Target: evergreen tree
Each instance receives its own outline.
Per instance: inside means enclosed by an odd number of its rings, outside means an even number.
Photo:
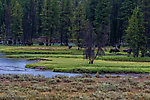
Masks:
[[[3,25],[4,21],[4,7],[2,1],[0,0],[0,27]]]
[[[73,37],[72,36],[72,32],[73,18],[72,20],[73,16],[72,1],[73,0],[62,0],[61,3],[61,25],[60,30],[61,28],[61,34],[60,32],[61,36],[60,34],[61,45],[63,43],[65,43],[66,47],[67,46],[69,42],[69,38]]]
[[[141,10],[144,14],[143,13],[145,25],[145,35],[146,35],[148,39],[147,43],[148,41],[147,46],[147,48],[150,48],[150,1],[148,0],[140,0],[142,1],[138,1],[140,2],[139,5],[141,6],[142,10]]]
[[[124,39],[122,38],[125,34],[126,33],[125,30],[127,29],[128,25],[128,19],[131,17],[133,9],[135,8],[136,4],[135,5],[135,0],[124,0],[121,4],[121,8],[120,8],[118,20],[119,20],[119,29],[118,27],[119,35],[119,40],[120,40]]]
[[[52,9],[51,20],[51,24],[50,28],[51,32],[51,40],[50,38],[51,42],[50,40],[51,44],[53,42],[54,43],[57,38],[58,40],[58,35],[60,31],[60,9],[59,0],[52,0]]]
[[[109,38],[109,41],[110,45],[116,45],[119,41],[119,33],[120,35],[119,30],[119,19],[118,21],[119,12],[122,1],[123,0],[112,0],[111,5],[112,3],[111,16],[111,24],[110,22],[111,26],[110,28],[112,29],[110,29],[111,31]]]
[[[37,0],[36,3],[36,32],[35,36],[36,38],[40,36],[42,32],[42,26],[41,28],[42,24],[42,20],[41,16],[43,5],[44,0]]]
[[[95,30],[96,36],[96,43],[98,47],[102,47],[105,46],[106,42],[107,42],[110,31],[110,17],[111,7],[110,3],[112,3],[108,0],[99,0],[96,7],[95,13],[94,24],[95,28],[96,32]]]
[[[14,41],[14,43],[15,45],[17,41],[20,42],[23,31],[22,27],[22,23],[23,11],[21,6],[17,0],[12,0],[11,3],[11,31],[12,37]]]
[[[46,37],[47,35],[46,43],[47,41],[47,45],[48,47],[48,42],[50,35],[50,29],[49,31],[50,24],[49,26],[51,19],[50,20],[51,16],[50,18],[51,10],[51,4],[50,0],[44,0],[44,6],[43,7],[41,17],[42,15],[41,19],[42,17],[42,32]]]
[[[87,18],[93,26],[95,28],[94,24],[95,18],[96,13],[95,15],[96,12],[95,12],[98,2],[98,0],[89,0],[87,1],[86,14]]]
[[[37,27],[36,22],[36,8],[37,4],[36,0],[30,0],[30,4],[29,17],[31,19],[29,19],[31,30],[30,28],[31,32],[29,35],[29,41],[32,42],[32,38],[36,35],[36,25]]]
[[[4,6],[2,1],[0,0],[0,38],[1,40],[4,39],[5,35],[5,31],[3,30],[5,30],[4,17],[5,19],[4,14]]]
[[[48,39],[49,41],[51,46],[52,40],[53,42],[54,36],[55,38],[57,33],[58,35],[59,29],[59,24],[60,12],[58,0],[45,0],[44,2],[44,6],[41,16],[42,14],[42,23],[43,35],[44,33],[47,37],[47,45],[48,43]]]
[[[29,40],[31,36],[30,34],[32,34],[31,30],[31,26],[30,15],[30,0],[20,0],[20,3],[22,7],[23,11],[23,17],[22,21],[23,27],[23,32],[22,43],[25,44],[28,40],[29,42]]]
[[[6,41],[8,45],[8,42],[11,38],[11,5],[10,7],[11,3],[10,5],[10,0],[4,0],[5,10],[5,27],[6,37]]]
[[[130,48],[132,48],[133,52],[133,56],[136,57],[140,56],[139,55],[139,53],[140,49],[142,53],[142,57],[146,52],[146,39],[145,32],[144,23],[143,14],[139,11],[139,7],[136,7],[133,11],[133,13],[130,19],[129,20],[129,25],[126,31],[127,32],[126,37],[127,41],[129,44]]]
[[[79,50],[79,46],[80,48],[83,42],[84,35],[87,33],[85,33],[86,27],[85,23],[86,25],[86,14],[85,10],[84,5],[80,2],[77,6],[75,10],[74,19],[74,28],[73,26],[74,30],[74,36],[76,40],[78,47]]]

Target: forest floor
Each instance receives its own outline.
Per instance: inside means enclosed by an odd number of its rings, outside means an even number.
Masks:
[[[58,75],[52,78],[45,78],[42,76],[22,75],[0,75],[0,99],[5,100],[23,100],[27,99],[32,100],[105,100],[123,100],[150,100],[150,76],[144,77],[146,76],[137,77],[139,78],[131,77],[106,77],[104,78],[97,75],[96,77],[92,77],[88,75],[78,76],[74,77],[70,77]]]

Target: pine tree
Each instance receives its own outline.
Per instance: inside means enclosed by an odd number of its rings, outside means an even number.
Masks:
[[[74,28],[73,26],[74,30],[74,36],[76,40],[78,46],[78,50],[80,46],[81,48],[81,45],[83,42],[84,35],[87,33],[85,33],[86,27],[85,23],[86,25],[86,14],[85,10],[84,5],[80,2],[77,6],[75,10],[74,19]]]
[[[58,0],[45,0],[44,2],[44,6],[41,16],[42,14],[42,24],[43,34],[47,36],[47,45],[49,40],[50,44],[50,46],[52,42],[55,37],[57,37],[56,33],[57,35],[59,31],[59,24],[60,20],[59,22],[60,14],[60,10]]]
[[[144,23],[143,14],[139,11],[139,7],[136,7],[133,11],[133,13],[130,19],[129,20],[129,25],[126,31],[127,32],[126,37],[127,41],[129,44],[130,48],[132,48],[133,52],[133,56],[136,57],[140,56],[139,55],[139,51],[141,50],[142,54],[143,57],[144,53],[146,53],[146,39],[145,32]]]
[[[3,24],[4,20],[4,11],[3,2],[2,4],[1,0],[0,1],[0,28]]]
[[[58,35],[60,31],[60,8],[59,1],[57,0],[52,0],[52,8],[51,21],[50,32],[51,30],[51,40],[50,38],[51,42],[50,40],[51,44],[53,41],[53,44],[58,37]]]
[[[86,14],[87,18],[93,26],[95,28],[94,24],[95,18],[96,13],[95,15],[96,12],[95,12],[98,2],[98,0],[89,0],[87,1]]]
[[[60,36],[61,44],[64,42],[66,46],[69,45],[69,38],[73,37],[72,36],[72,32],[73,18],[72,20],[73,16],[72,1],[73,0],[62,0],[61,3],[61,8],[62,6],[61,11],[61,29],[60,27],[61,31],[60,35],[61,34]]]
[[[2,1],[0,0],[0,39],[2,40],[5,36],[5,31],[4,33],[5,28],[4,19],[4,6]]]
[[[41,25],[42,29],[42,34],[46,36],[47,36],[46,43],[48,47],[48,43],[50,32],[49,34],[50,29],[49,31],[50,24],[49,26],[50,22],[50,11],[51,13],[50,4],[51,6],[50,0],[44,0],[44,6],[43,7],[41,17],[42,15],[41,19],[42,17],[42,27]]]
[[[22,27],[23,25],[23,31],[22,42],[25,46],[25,42],[26,44],[28,40],[29,42],[32,33],[31,30],[31,26],[30,13],[30,0],[20,0],[20,4],[21,4],[23,11],[22,25],[23,23]]]
[[[21,6],[17,0],[12,0],[11,3],[11,29],[12,37],[14,41],[14,43],[15,45],[17,41],[20,42],[23,31],[22,27],[22,23],[23,11]]]
[[[110,33],[110,16],[111,8],[110,1],[108,0],[99,0],[96,7],[95,13],[94,24],[95,28],[96,32],[95,30],[96,36],[96,43],[98,47],[102,47],[105,46],[106,43],[108,39],[108,37]]]
[[[122,40],[123,38],[122,37],[126,34],[125,30],[127,29],[128,25],[128,19],[131,17],[133,9],[134,9],[136,5],[134,0],[124,0],[121,4],[121,8],[120,9],[118,18],[119,22],[119,29],[118,30],[120,34],[119,35],[119,39]]]
[[[37,0],[36,5],[36,32],[35,36],[36,38],[40,36],[42,32],[42,26],[41,28],[42,24],[42,21],[41,16],[43,5],[44,0]]]
[[[148,39],[147,43],[148,41],[147,46],[147,48],[150,48],[150,1],[148,0],[141,0],[140,3],[140,5],[142,9],[141,11],[145,14],[142,15],[144,16],[145,28],[145,35],[146,35]]]
[[[6,37],[6,41],[8,45],[8,42],[11,38],[11,11],[10,0],[4,0],[5,10],[5,16],[4,14],[5,18],[5,27]]]

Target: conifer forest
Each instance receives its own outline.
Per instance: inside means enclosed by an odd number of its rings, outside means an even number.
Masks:
[[[0,0],[0,100],[150,100],[150,0]]]
[[[68,45],[69,42],[73,42],[78,45],[82,45],[88,34],[92,34],[91,41],[94,44],[103,46],[106,45],[113,45],[127,43],[133,48],[141,50],[144,52],[149,46],[150,42],[150,19],[149,21],[150,13],[150,5],[149,7],[150,1],[148,0],[0,0],[0,39],[5,45],[7,41],[11,40],[13,44],[21,43],[25,45],[25,42],[35,42],[32,40],[42,36],[46,36],[46,41],[49,45],[54,42],[58,42],[64,45]]]

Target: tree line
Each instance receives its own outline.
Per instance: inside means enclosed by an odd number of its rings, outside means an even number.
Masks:
[[[83,44],[87,44],[90,47],[94,46],[101,47],[105,45],[114,45],[122,43],[129,43],[130,47],[134,48],[136,52],[142,51],[143,53],[146,52],[146,48],[149,47],[150,41],[150,5],[149,7],[150,1],[148,0],[0,0],[0,39],[6,42],[6,41],[13,40],[14,45],[19,42],[23,43],[28,42],[32,42],[32,38],[37,38],[41,36],[46,36],[46,41],[48,45],[56,41],[61,43],[61,45],[68,45],[69,41],[74,41],[79,47]]]

